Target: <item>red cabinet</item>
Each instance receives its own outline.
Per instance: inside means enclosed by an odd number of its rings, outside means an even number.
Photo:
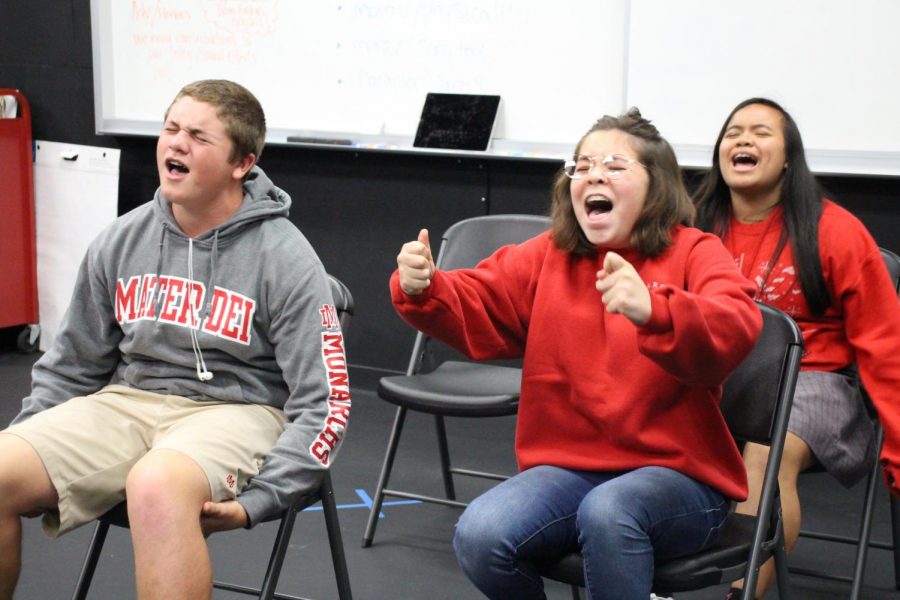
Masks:
[[[39,332],[37,283],[33,164],[33,150],[30,109],[26,98],[17,90],[0,88],[0,96],[11,96],[15,98],[18,108],[16,118],[0,118],[0,327],[7,328],[21,325],[25,327],[17,340],[19,349],[25,351],[34,350],[37,346],[37,337]]]

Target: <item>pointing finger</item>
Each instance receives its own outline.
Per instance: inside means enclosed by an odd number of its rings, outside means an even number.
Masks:
[[[604,259],[603,266],[604,270],[608,273],[613,273],[629,263],[620,255],[612,251],[608,251]]]

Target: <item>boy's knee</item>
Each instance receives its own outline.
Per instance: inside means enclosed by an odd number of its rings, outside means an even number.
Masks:
[[[140,526],[143,521],[157,518],[152,515],[164,515],[169,509],[167,505],[169,498],[166,492],[167,488],[165,475],[163,471],[151,465],[144,465],[138,462],[129,473],[126,480],[126,496],[128,503],[129,518],[133,526]]]
[[[152,452],[135,464],[127,476],[125,487],[129,516],[133,526],[135,521],[153,523],[161,519],[177,520],[181,516],[198,519],[203,502],[209,499],[208,483],[202,471],[187,456],[172,452],[160,454]]]

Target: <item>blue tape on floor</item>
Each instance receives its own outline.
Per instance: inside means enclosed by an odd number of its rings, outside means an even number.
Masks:
[[[360,498],[362,502],[353,504],[338,504],[337,509],[364,508],[371,510],[373,503],[372,499],[362,488],[357,488],[355,491]],[[383,501],[381,506],[391,506],[415,504],[422,504],[421,500],[398,500],[396,501]],[[322,507],[317,505],[305,508],[304,511],[322,510]],[[384,518],[384,512],[379,512],[379,518]]]

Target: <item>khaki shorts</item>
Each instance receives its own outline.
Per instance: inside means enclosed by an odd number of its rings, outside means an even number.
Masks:
[[[197,402],[183,397],[147,392],[113,384],[90,396],[73,398],[9,428],[3,432],[17,435],[33,446],[42,460],[59,497],[58,508],[44,514],[43,527],[46,534],[55,537],[95,519],[124,499],[126,478],[133,465],[151,449],[165,448],[180,451],[195,460],[207,475],[212,501],[233,500],[250,478],[257,474],[264,458],[283,431],[286,418],[281,410],[268,406],[219,402]]]

